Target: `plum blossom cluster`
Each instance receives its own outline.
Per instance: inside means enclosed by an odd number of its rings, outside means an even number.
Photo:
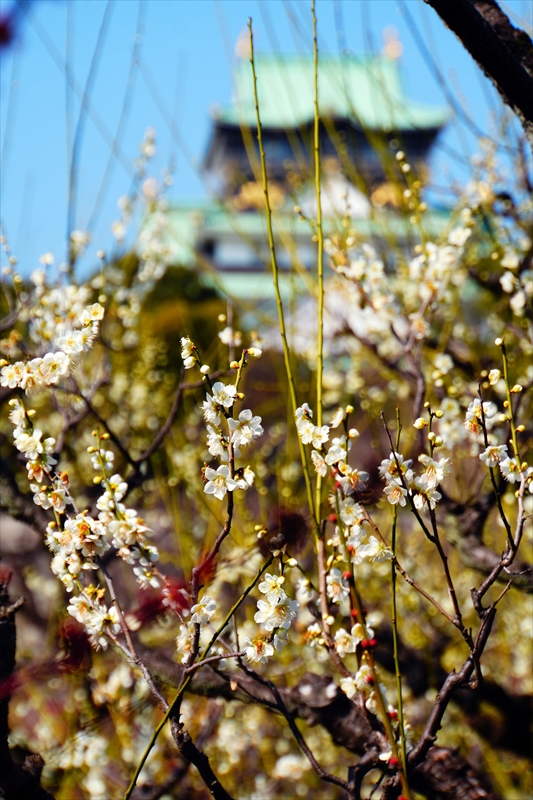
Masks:
[[[375,667],[372,669],[365,653],[361,665],[355,674],[342,678],[340,682],[340,688],[351,700],[357,693],[361,693],[365,699],[366,708],[372,713],[376,715],[378,712],[380,704],[378,697],[378,691],[381,696],[381,700],[388,706],[387,712],[390,719],[395,720],[398,716],[397,711],[391,704],[387,704],[387,691],[385,686],[379,679],[378,673]],[[392,753],[388,753],[383,760],[389,759]],[[378,677],[378,686],[376,686],[376,681],[374,676]],[[394,733],[399,737],[399,731]]]
[[[94,479],[102,484],[104,491],[97,501],[96,506],[99,512],[98,520],[105,528],[113,546],[117,551],[117,556],[133,567],[133,571],[140,586],[158,588],[162,577],[154,565],[160,559],[157,547],[149,542],[151,531],[144,523],[135,509],[129,508],[122,502],[128,490],[128,485],[119,473],[109,474],[113,467],[114,455],[113,451],[105,449],[107,434],[102,434],[99,446],[88,448],[94,468],[101,473]]]
[[[227,493],[240,489],[246,491],[253,485],[255,475],[249,465],[236,468],[235,459],[240,457],[264,432],[261,417],[253,415],[251,409],[243,409],[236,417],[234,411],[235,403],[245,398],[238,390],[237,384],[226,384],[221,381],[211,382],[209,378],[209,366],[201,364],[198,350],[189,337],[182,337],[181,342],[182,349],[181,354],[186,370],[198,365],[210,390],[202,404],[202,409],[207,431],[207,447],[211,456],[223,462],[216,469],[206,465],[203,470],[205,493],[213,495],[221,501]],[[259,349],[242,351],[241,368],[247,355],[258,357],[261,353]]]
[[[365,557],[374,562],[390,559],[392,554],[374,535],[370,535],[363,526],[364,514],[362,507],[354,501],[351,495],[365,488],[370,474],[352,467],[348,462],[348,455],[353,441],[359,435],[356,429],[348,429],[347,416],[353,410],[350,405],[345,409],[339,408],[332,417],[329,425],[315,426],[312,421],[313,413],[308,404],[304,404],[296,410],[296,425],[302,444],[313,444],[311,456],[316,472],[322,477],[329,475],[335,479],[335,490],[330,499],[331,504],[335,512],[334,517],[336,523],[334,536],[329,543],[339,548],[337,559],[344,560],[347,551],[353,564],[360,564]],[[339,572],[335,567],[328,577],[328,592],[332,600],[340,602],[348,588],[340,589],[343,585]],[[344,433],[332,439],[328,447],[324,447],[330,438],[330,431],[343,425]]]
[[[56,385],[70,374],[79,354],[90,349],[97,335],[99,323],[104,317],[104,308],[97,302],[83,308],[76,321],[71,325],[63,324],[55,327],[50,343],[52,349],[41,357],[38,356],[25,361],[16,361],[12,363],[3,362],[0,372],[0,385],[12,389],[19,388],[25,391],[26,395],[32,395],[46,387]]]
[[[488,445],[479,455],[479,460],[487,465],[490,469],[499,468],[501,474],[508,483],[514,484],[523,477],[531,493],[533,493],[533,468],[525,462],[521,462],[516,452],[511,456],[507,444],[498,444],[495,436],[488,433],[496,421],[496,404],[481,401],[476,397],[470,404],[467,411],[464,424],[468,431],[479,439],[486,437]],[[491,384],[495,384],[500,378],[500,370],[492,370],[489,376]],[[522,387],[517,384],[510,391],[516,394],[522,391]],[[507,422],[507,415],[503,414],[498,419],[502,422]]]
[[[329,473],[334,476],[346,495],[352,494],[363,487],[369,477],[367,473],[352,468],[347,462],[348,453],[352,445],[352,441],[358,437],[358,431],[354,428],[347,430],[347,416],[353,409],[348,406],[346,410],[339,408],[334,414],[329,425],[316,426],[313,422],[313,412],[305,402],[301,407],[297,408],[295,414],[296,425],[299,437],[303,444],[310,444],[314,447],[311,452],[311,457],[316,473],[322,477],[326,477]],[[333,437],[328,447],[324,446],[330,441],[330,432],[343,424],[345,431],[339,436]]]
[[[275,575],[266,573],[258,587],[259,591],[264,595],[264,599],[258,600],[257,605],[258,609],[254,616],[254,621],[262,626],[268,632],[268,636],[258,636],[252,640],[245,638],[245,654],[248,661],[252,663],[264,663],[274,654],[275,650],[281,650],[288,642],[288,631],[297,613],[300,603],[296,600],[292,600],[284,590],[285,579],[283,575]]]
[[[437,502],[443,497],[437,488],[451,472],[451,463],[449,458],[443,458],[437,461],[424,453],[417,458],[424,468],[422,474],[416,475],[411,467],[413,460],[405,460],[400,453],[392,452],[389,459],[384,459],[378,469],[381,477],[385,482],[385,493],[390,504],[395,505],[405,506],[408,497],[412,499],[415,508],[419,510],[435,509]]]

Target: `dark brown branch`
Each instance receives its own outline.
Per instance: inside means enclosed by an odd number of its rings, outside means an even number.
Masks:
[[[269,688],[276,702],[276,709],[280,711],[287,723],[300,748],[321,780],[325,782],[340,786],[347,792],[350,797],[354,797],[351,785],[347,782],[325,771],[321,766],[310,749],[295,722],[294,715],[287,708],[280,694],[279,690],[273,682],[250,669],[242,663],[240,665],[246,674],[258,683]]]
[[[174,739],[182,756],[196,767],[214,800],[233,800],[221,784],[211,768],[208,757],[196,747],[187,731],[185,731],[182,724],[175,719],[171,719],[171,731]]]
[[[438,512],[443,512],[446,516],[445,527],[447,540],[455,547],[464,565],[487,575],[500,565],[501,557],[483,543],[483,529],[489,515],[495,504],[495,496],[493,492],[487,493],[470,506],[452,501],[443,491],[443,497],[439,504]],[[531,564],[522,561],[514,562],[512,572],[499,570],[497,580],[501,582],[506,582],[512,578],[512,587],[527,593],[533,593],[533,568]]]
[[[445,23],[455,34],[486,75],[491,80],[502,99],[518,116],[533,148],[533,44],[529,36],[523,31],[514,27],[494,0],[425,0],[438,14]]]
[[[4,691],[0,691],[0,796],[13,800],[53,800],[53,796],[40,786],[40,776],[45,763],[39,754],[29,755],[21,767],[13,763],[8,742],[9,727],[8,722],[8,709],[11,690],[10,686],[15,666],[16,640],[15,613],[24,604],[24,599],[20,598],[11,604],[8,592],[9,574],[4,568],[0,578],[0,687]]]
[[[193,383],[180,383],[174,397],[173,403],[171,409],[165,422],[154,438],[151,444],[135,459],[135,463],[139,464],[151,457],[165,439],[173,424],[180,406],[181,398],[185,391],[205,387],[207,381],[201,380]],[[215,379],[226,373],[221,370],[210,375],[211,379]]]
[[[366,712],[362,696],[358,695],[353,702],[334,684],[330,677],[308,673],[294,687],[278,687],[279,694],[290,714],[305,721],[310,726],[319,725],[330,734],[333,742],[365,758],[359,773],[363,773],[386,747],[386,741],[381,724],[375,716]],[[449,750],[432,746],[433,742],[429,741],[423,757],[409,772],[413,788],[429,797],[441,800],[476,800],[483,795],[474,795],[471,790],[472,785],[482,786],[484,780],[463,757]],[[234,673],[215,673],[211,670],[201,670],[191,683],[190,691],[198,695],[247,703],[255,703],[279,713],[269,688],[258,684],[248,676]],[[160,678],[176,686],[180,684],[183,677],[184,668],[162,655],[136,643],[137,650],[152,672]],[[433,764],[445,760],[454,768],[449,780],[436,769],[433,774]],[[485,800],[497,800],[497,795],[488,789]],[[484,620],[485,635],[491,631]],[[465,680],[466,684],[471,676],[471,671]],[[365,775],[359,774],[360,781]],[[453,693],[449,692],[448,701]]]

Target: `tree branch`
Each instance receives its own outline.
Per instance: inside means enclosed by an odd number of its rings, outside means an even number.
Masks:
[[[532,148],[533,146],[533,44],[527,33],[514,27],[494,0],[425,0],[437,13],[445,23],[455,34],[486,75],[491,80],[502,99],[515,113],[521,121]]]

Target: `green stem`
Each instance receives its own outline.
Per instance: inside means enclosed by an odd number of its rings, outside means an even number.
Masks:
[[[407,774],[407,756],[404,723],[403,701],[401,673],[399,659],[399,650],[397,620],[396,579],[396,539],[398,510],[396,504],[393,507],[393,519],[391,541],[391,549],[393,554],[393,558],[391,562],[391,608],[393,640],[393,652],[395,669],[398,709],[398,717],[401,749],[402,755],[402,768],[404,780],[404,786],[409,800],[411,797]],[[397,429],[396,436],[396,451],[399,452],[401,428],[399,410],[397,407],[396,412]]]
[[[511,439],[516,460],[520,468],[520,461],[517,437],[517,434],[513,411],[509,380],[507,355],[505,343],[503,341],[501,347],[502,353],[504,377],[506,389],[506,393],[511,431]]]
[[[292,409],[294,415],[298,406],[297,402],[295,384],[291,363],[286,331],[283,308],[279,285],[279,277],[272,222],[272,215],[270,203],[265,153],[264,150],[258,98],[253,42],[252,21],[250,17],[248,24],[250,40],[250,60],[252,71],[254,96],[257,124],[257,135],[260,154],[262,179],[265,202],[265,207],[268,238],[274,287],[278,312],[280,333],[282,341],[285,367],[287,376]],[[312,490],[311,479],[304,446],[298,435],[299,450],[306,487],[310,513],[316,524],[315,505]],[[320,535],[319,526],[317,526],[317,535]]]
[[[160,723],[154,732],[145,750],[124,796],[124,800],[129,800],[136,784],[143,767],[149,755],[155,744],[158,737],[180,700],[193,677],[194,673],[190,672],[183,680],[174,698]],[[251,583],[232,607],[200,656],[200,660],[204,660],[212,647],[233,616],[245,599],[255,586],[263,574],[275,558],[272,554],[257,574]]]
[[[315,9],[315,0],[312,0],[313,36],[314,68],[314,157],[316,204],[317,208],[316,215],[317,262],[318,296],[318,320],[317,353],[316,393],[317,413],[317,425],[322,427],[323,409],[323,309],[324,305],[323,266],[323,239],[321,193],[320,127],[319,105],[318,98],[318,58],[317,21]],[[322,477],[317,474],[315,499],[316,509],[316,518],[317,526],[320,526],[321,512]]]

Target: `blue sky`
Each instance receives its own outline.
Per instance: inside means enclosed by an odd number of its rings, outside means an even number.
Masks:
[[[66,90],[65,63],[73,83],[83,90],[102,20],[107,13],[106,30],[91,99],[91,114],[86,123],[81,148],[75,228],[83,229],[91,216],[111,149],[105,137],[114,137],[120,117],[136,34],[140,30],[139,67],[134,68],[130,107],[120,144],[121,160],[116,162],[98,217],[89,255],[111,245],[110,225],[117,216],[116,198],[128,191],[131,177],[126,166],[134,161],[146,127],[153,126],[157,132],[157,155],[151,165],[155,175],[172,162],[176,178],[169,197],[174,200],[206,196],[197,168],[208,144],[211,108],[231,101],[231,71],[237,39],[252,16],[258,51],[306,52],[312,48],[309,2],[296,0],[175,0],[116,0],[108,5],[107,0],[34,0],[18,31],[15,44],[1,52],[0,64],[0,121],[2,165],[0,207],[2,222],[23,274],[37,267],[40,254],[52,249],[58,260],[64,259],[68,190],[68,148],[81,106],[74,92]],[[359,54],[383,48],[383,30],[394,25],[403,46],[401,63],[407,95],[414,100],[441,105],[447,102],[437,79],[417,46],[398,1],[389,0],[317,0],[320,51],[337,53],[339,45]],[[452,34],[422,0],[407,0],[405,6],[453,93],[481,129],[490,130],[490,111],[498,106],[493,89]],[[469,173],[460,161],[476,152],[476,137],[460,118],[448,124],[432,162],[434,183],[447,186],[453,178],[463,182]],[[524,0],[501,3],[517,24],[532,25],[532,5]],[[0,0],[0,13],[9,13],[13,0]],[[183,146],[178,146],[167,124],[170,117],[174,120],[174,130]]]

